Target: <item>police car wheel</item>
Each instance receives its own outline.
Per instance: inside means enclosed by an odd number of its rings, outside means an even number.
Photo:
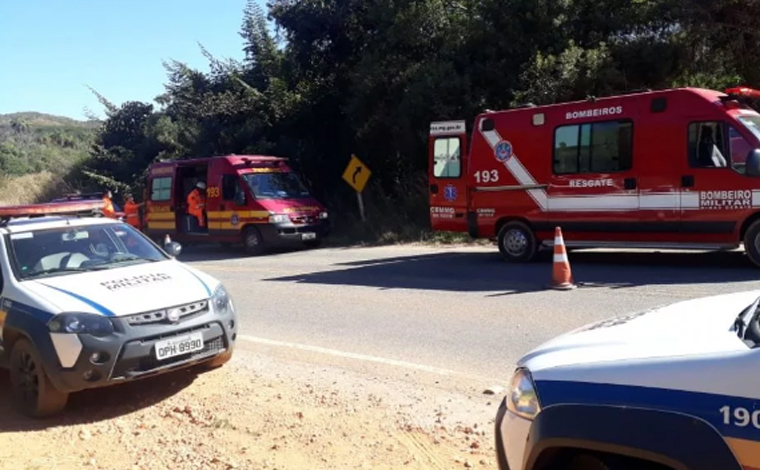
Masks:
[[[14,346],[11,354],[10,373],[13,400],[20,411],[24,414],[31,417],[42,417],[56,414],[65,408],[69,394],[59,391],[54,387],[43,368],[41,358],[32,343],[26,339],[20,339]]]
[[[747,255],[755,265],[760,266],[760,219],[751,224],[745,233],[744,240],[744,249]]]
[[[263,240],[261,236],[259,231],[254,227],[247,227],[243,233],[243,242],[244,248],[247,254],[254,255],[260,254],[263,250]]]
[[[602,461],[593,456],[586,454],[580,454],[573,458],[564,470],[613,470]]]
[[[521,222],[514,221],[507,223],[500,228],[498,235],[498,243],[499,249],[503,257],[508,261],[525,262],[530,261],[535,256],[537,249],[537,242],[532,230],[528,226]]]

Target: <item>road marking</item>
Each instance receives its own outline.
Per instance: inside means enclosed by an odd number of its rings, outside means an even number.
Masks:
[[[385,358],[354,353],[308,345],[284,342],[246,335],[238,335],[238,338],[250,342],[272,346],[283,347],[347,358],[352,359],[389,365],[443,375],[450,375],[475,378],[473,376],[447,369]]]

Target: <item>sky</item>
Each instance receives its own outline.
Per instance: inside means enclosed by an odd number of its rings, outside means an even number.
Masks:
[[[241,60],[243,56],[243,39],[239,36],[246,0],[0,0],[0,114],[25,111],[34,111],[86,120],[85,108],[102,118],[105,110],[87,86],[91,87],[116,105],[132,100],[154,103],[153,99],[164,91],[167,75],[161,61],[177,60],[204,71],[208,69],[208,63],[201,53],[198,42],[219,59],[231,58]]]

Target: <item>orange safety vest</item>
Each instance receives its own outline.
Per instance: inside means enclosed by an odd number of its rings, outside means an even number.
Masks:
[[[126,222],[135,228],[140,229],[140,221],[138,211],[138,205],[133,202],[126,202],[124,208],[126,218]]]
[[[115,216],[115,212],[112,201],[108,197],[104,197],[103,200],[105,204],[105,206],[103,210],[105,216],[108,217],[114,218]]]
[[[189,193],[187,198],[188,208],[188,213],[196,217],[201,227],[205,226],[205,223],[203,215],[203,211],[205,207],[205,199],[198,189],[195,189]]]

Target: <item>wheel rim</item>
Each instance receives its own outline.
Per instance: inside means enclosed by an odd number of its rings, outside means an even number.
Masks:
[[[503,246],[505,250],[509,255],[517,257],[522,256],[527,251],[528,243],[528,238],[522,230],[516,229],[511,229],[504,235]]]
[[[259,240],[257,234],[251,231],[246,236],[246,244],[250,249],[259,245]]]
[[[15,370],[17,379],[16,388],[19,398],[23,404],[29,407],[33,407],[37,402],[39,394],[39,376],[36,363],[29,353],[22,352],[17,362]]]

